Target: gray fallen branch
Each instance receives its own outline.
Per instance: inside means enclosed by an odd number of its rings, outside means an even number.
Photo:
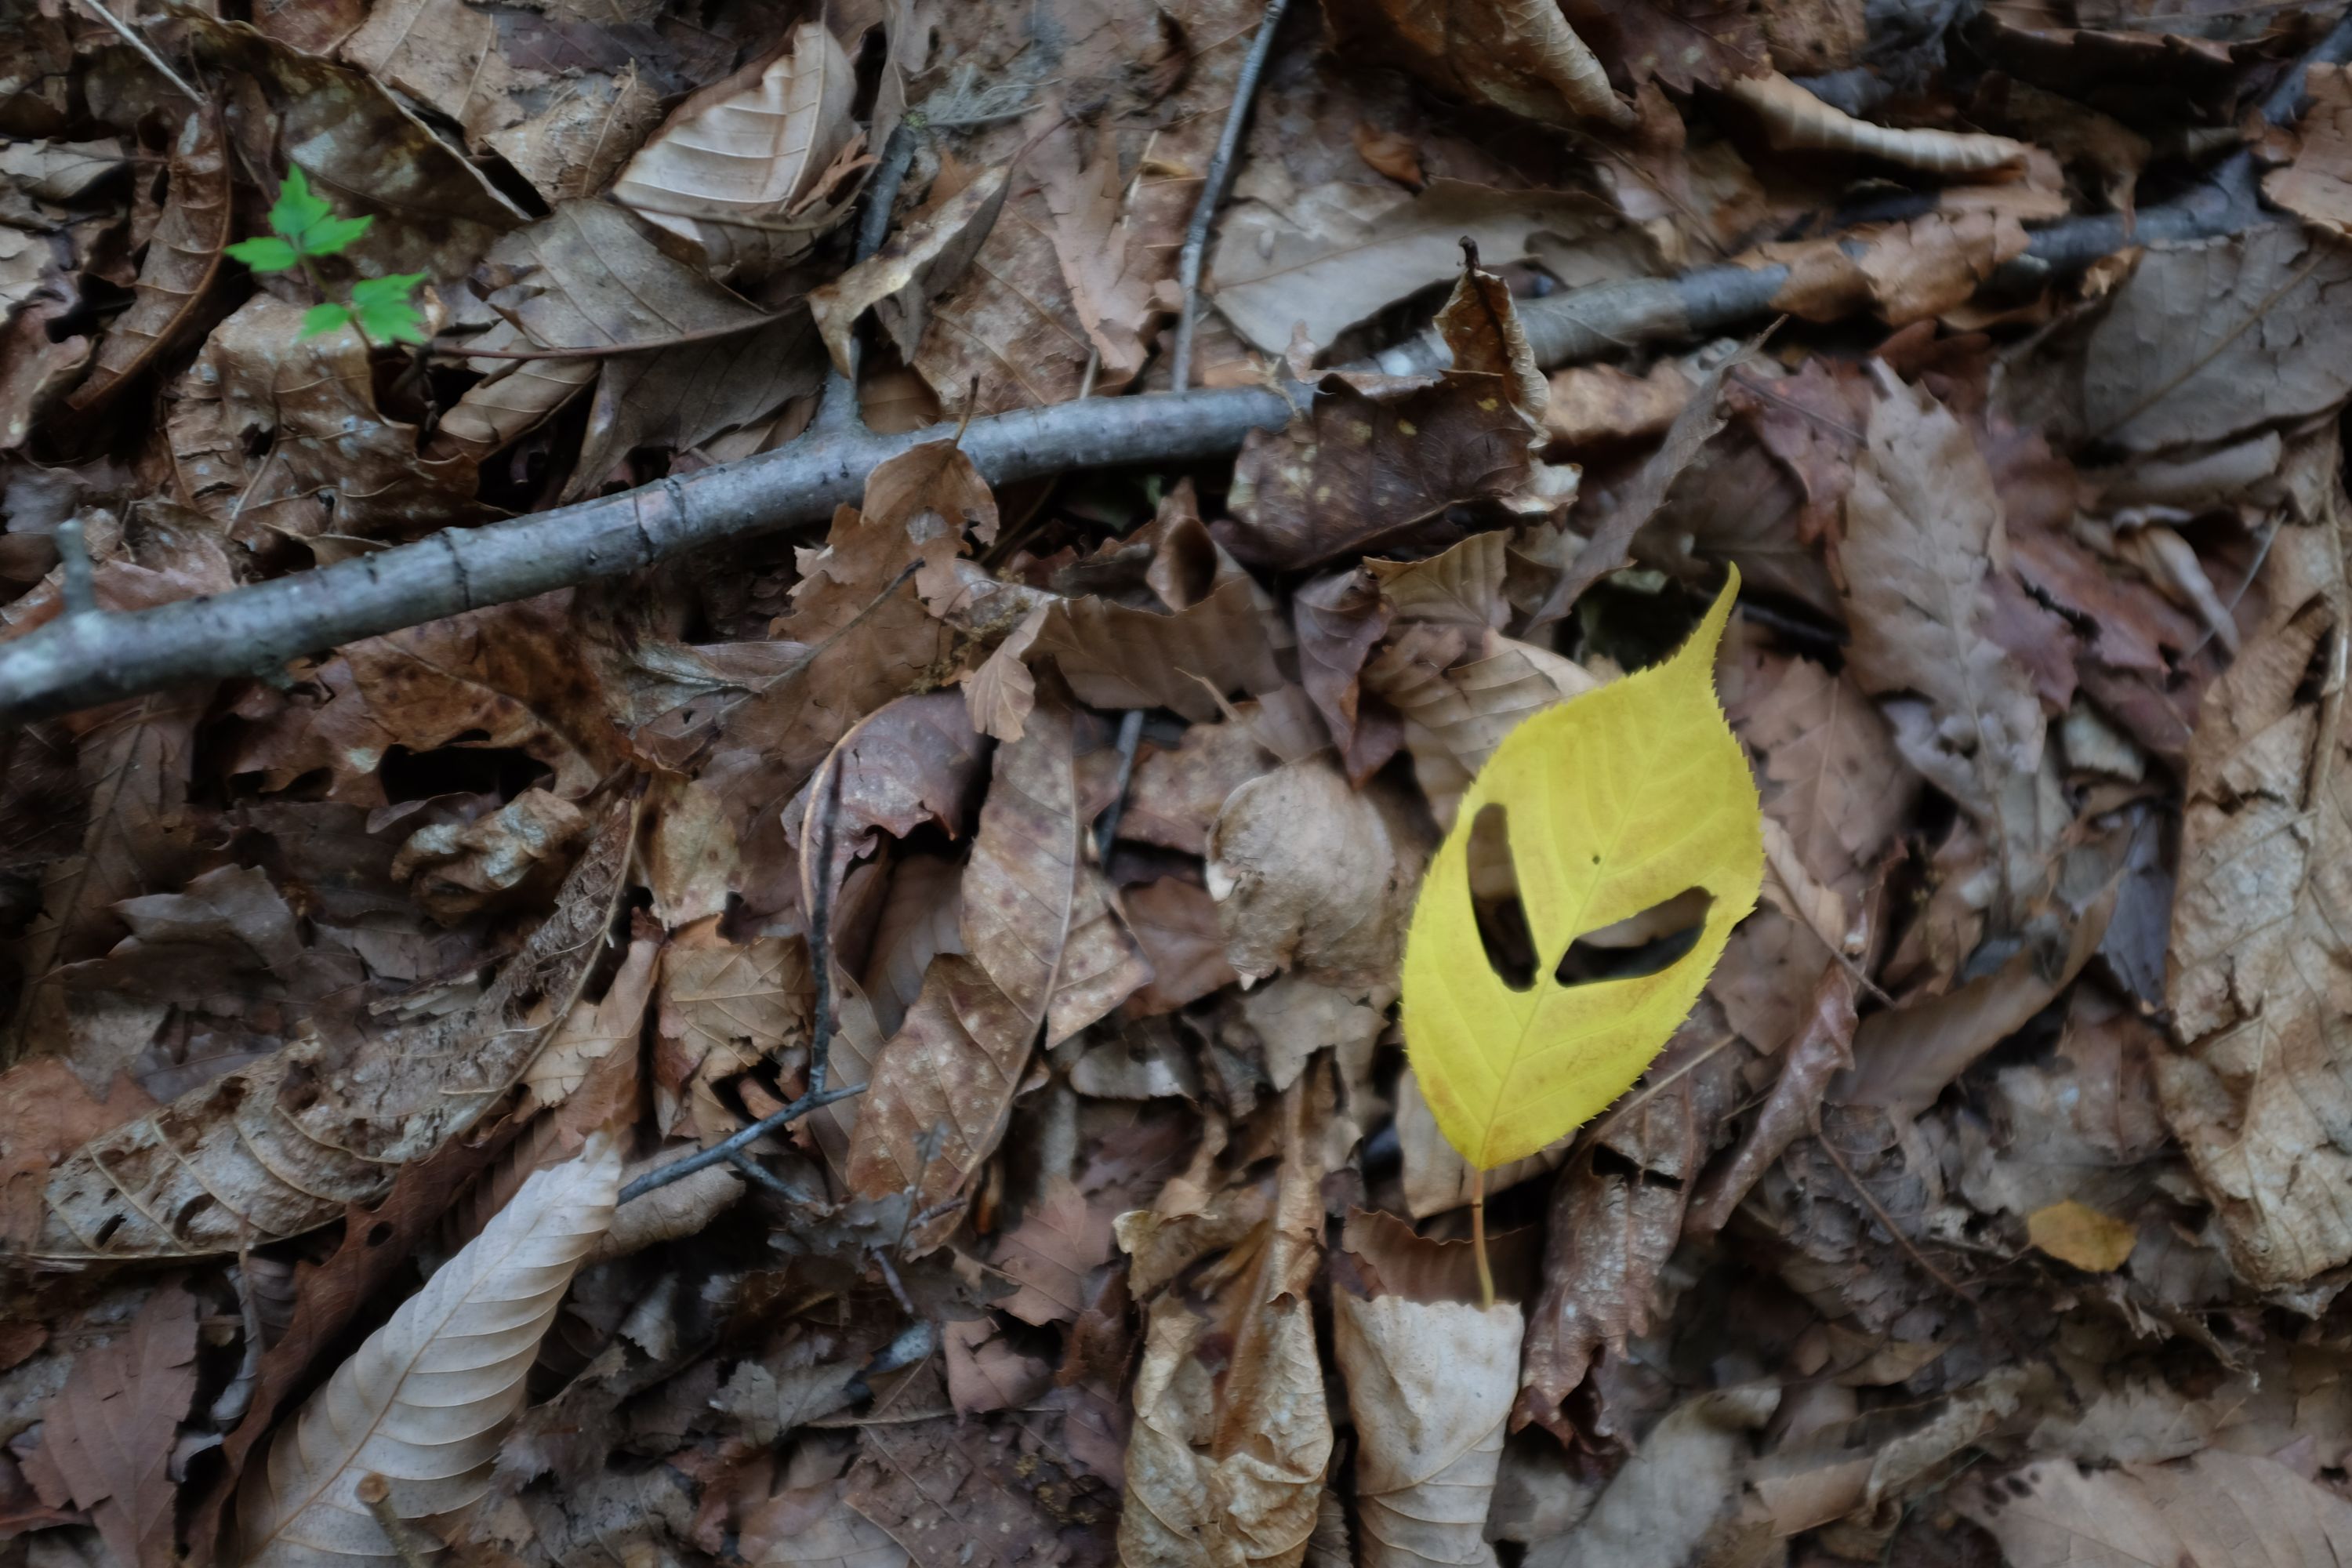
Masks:
[[[894,437],[852,428],[814,431],[788,447],[622,493],[480,528],[447,530],[415,543],[224,594],[131,613],[68,609],[46,626],[0,646],[0,722],[17,722],[197,681],[275,674],[291,658],[455,614],[628,572],[692,549],[818,520],[859,496],[871,468],[912,446],[954,434],[950,426]],[[1076,402],[971,421],[961,438],[982,476],[998,484],[1094,466],[1197,460],[1234,450],[1250,429],[1282,425],[1294,405],[1270,389],[1215,389]],[[1526,302],[1521,313],[1535,357],[1547,367],[1599,358],[1637,344],[1712,334],[1771,313],[1788,268],[1719,264],[1669,278],[1613,281]],[[2131,226],[2111,214],[2069,218],[2035,231],[2028,252],[1995,273],[1992,288],[2033,285],[2135,244],[2174,242],[2238,233],[2268,220],[2250,153],[2239,153],[2179,199],[2141,211]],[[2265,117],[2284,124],[2305,107],[2305,66],[2352,60],[2352,16],[2345,18],[2284,77],[2263,105]],[[1378,368],[1400,374],[1441,366],[1443,348],[1425,337],[1381,354]]]

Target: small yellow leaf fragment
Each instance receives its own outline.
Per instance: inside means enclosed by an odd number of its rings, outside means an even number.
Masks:
[[[1755,908],[1763,869],[1761,813],[1752,774],[1713,689],[1714,658],[1739,584],[1737,571],[1685,646],[1668,660],[1533,715],[1507,736],[1475,779],[1423,883],[1411,927],[1402,979],[1403,1024],[1412,1067],[1441,1131],[1473,1166],[1486,1171],[1536,1152],[1588,1121],[1633,1085],[1687,1016],[1738,922]],[[1489,960],[1475,908],[1472,840],[1482,816],[1498,811],[1536,963],[1517,986]],[[1670,905],[1685,910],[1702,901],[1706,911],[1689,949],[1651,973],[1590,980],[1569,963],[1578,942]]]
[[[2108,1272],[2119,1268],[2129,1257],[2137,1240],[2136,1226],[2070,1198],[2035,1211],[2027,1220],[2029,1239],[2034,1247],[2055,1258],[2088,1272]]]

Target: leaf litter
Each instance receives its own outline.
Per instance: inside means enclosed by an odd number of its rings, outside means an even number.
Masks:
[[[1532,1565],[2331,1562],[2352,1551],[2352,1111],[2344,312],[2352,106],[2341,39],[2320,43],[2299,118],[2263,99],[2336,20],[2313,7],[2022,6],[1970,19],[1845,4],[1340,0],[1289,8],[1250,77],[1260,0],[754,7],[344,0],[108,26],[71,7],[25,7],[0,46],[9,139],[0,148],[0,636],[236,590],[468,526],[856,434],[950,422],[848,482],[823,526],[752,540],[0,733],[0,1236],[11,1306],[0,1341],[1,1531],[36,1568],[272,1563],[806,1564]],[[1167,388],[1188,220],[1211,191],[1193,379],[1291,400],[1237,450],[999,485],[961,421]],[[1479,826],[1538,746],[1544,773],[1643,809],[1637,870],[1706,825],[1674,772],[1705,751],[1757,821],[1761,869],[1633,879],[1580,921],[1556,907],[1575,869]],[[1518,976],[1639,1029],[1570,1050],[1593,1084],[1575,1131],[1498,1101],[1480,1172],[1454,1146],[1481,1030],[1428,1049],[1405,993],[1521,1007]],[[302,268],[257,272],[238,255],[294,173],[354,237]],[[304,317],[414,273],[421,346]],[[2183,188],[2239,203],[2222,231],[2171,227]],[[1676,681],[1720,704],[1711,728],[1649,700]],[[1444,907],[1446,946],[1409,947],[1415,910]]]

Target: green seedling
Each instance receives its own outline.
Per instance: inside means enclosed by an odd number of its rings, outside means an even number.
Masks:
[[[260,274],[301,269],[322,296],[329,291],[315,265],[316,258],[338,255],[369,230],[372,216],[339,217],[326,200],[313,193],[301,168],[291,165],[268,216],[272,235],[247,239],[226,247],[226,253]],[[352,286],[348,302],[328,300],[310,308],[302,320],[302,340],[352,324],[371,342],[422,342],[425,339],[423,316],[415,300],[415,290],[426,276],[420,272],[360,279]]]

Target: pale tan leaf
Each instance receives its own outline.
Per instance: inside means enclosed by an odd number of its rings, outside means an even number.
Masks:
[[[1528,1568],[1624,1568],[1691,1560],[1719,1521],[1733,1510],[1739,1494],[1741,1467],[1751,1445],[1748,1433],[1769,1420],[1781,1397],[1779,1388],[1750,1384],[1697,1395],[1674,1407],[1650,1433],[1575,1531],[1528,1552]]]
[[[1397,994],[1393,984],[1353,989],[1326,985],[1295,973],[1284,973],[1242,994],[1242,1011],[1264,1047],[1269,1080],[1277,1091],[1287,1089],[1303,1073],[1316,1050],[1334,1049],[1341,1083],[1359,1084],[1370,1071],[1374,1044],[1387,1026],[1387,1009]]]
[[[1041,704],[1030,716],[1022,740],[1001,747],[962,884],[961,929],[964,947],[1032,1029],[1043,1026],[1048,1047],[1103,1016],[1148,981],[1150,973],[1110,907],[1107,881],[1085,857],[1069,710],[1058,704]]]
[[[2291,165],[2267,173],[2263,178],[2263,195],[2273,203],[2316,226],[2331,229],[2340,235],[2352,234],[2352,184],[2347,184],[2347,154],[2352,154],[2352,71],[2343,65],[2315,63],[2307,68],[2305,81],[2313,100],[2297,123],[2301,142]]]
[[[2252,1568],[2253,1564],[2318,1568],[2352,1559],[2352,1503],[2273,1459],[2215,1447],[2179,1464],[2086,1471],[2072,1459],[2046,1459],[1962,1489],[1955,1500],[1960,1511],[1995,1535],[2011,1568]]]
[[[2271,611],[2233,667],[2206,691],[2189,755],[2166,992],[2179,1049],[2158,1053],[2158,1072],[2166,1114],[2219,1213],[2236,1271],[2256,1288],[2291,1285],[2352,1258],[2352,1221],[2342,1197],[2352,1183],[2352,1157],[2330,1131],[2347,1113],[2342,973],[2349,960],[2343,912],[2352,893],[2352,730],[2341,722],[2345,684],[2338,674],[2315,700],[2303,689],[2323,657],[2341,672],[2352,612],[2347,580],[2341,488],[2329,500],[2334,527],[2281,527],[2263,574]]]
[[[550,1107],[568,1098],[584,1083],[593,1065],[616,1049],[635,1051],[653,988],[662,944],[658,940],[643,938],[634,941],[600,1002],[577,1001],[524,1073],[523,1087],[536,1107]]]
[[[573,1273],[611,1224],[622,1163],[615,1147],[599,1138],[578,1160],[533,1175],[478,1237],[447,1263],[344,1363],[274,1439],[264,1460],[247,1468],[238,1500],[239,1561],[249,1568],[321,1568],[332,1564],[402,1568],[404,1557],[354,1492],[362,1477],[379,1475],[391,1484],[389,1504],[396,1519],[421,1521],[467,1506],[487,1490],[499,1439],[524,1403],[526,1377]]]
[[[1855,119],[1819,99],[1799,84],[1775,72],[1727,83],[1726,95],[1757,113],[1775,150],[1801,149],[1862,153],[1901,166],[1942,174],[1980,173],[2022,163],[2029,148],[2008,138],[1980,133],[1891,129]]]
[[[1517,1388],[1522,1320],[1517,1303],[1500,1302],[1485,1309],[1456,1301],[1416,1301],[1396,1293],[1364,1299],[1346,1289],[1333,1289],[1334,1355],[1344,1378],[1360,1447],[1355,1462],[1355,1489],[1361,1521],[1362,1568],[1473,1568],[1496,1560],[1484,1531],[1504,1445],[1504,1427]]]
[[[615,200],[698,248],[713,276],[773,268],[805,253],[826,228],[846,213],[846,202],[822,208],[824,178],[857,133],[849,113],[856,81],[847,57],[822,22],[796,26],[782,52],[687,99],[623,170],[609,194]]]
[[[35,1254],[50,1258],[173,1258],[226,1252],[313,1228],[342,1216],[347,1204],[381,1201],[401,1168],[465,1129],[518,1079],[594,970],[625,877],[637,817],[628,800],[614,801],[546,918],[471,1009],[407,1026],[341,1052],[304,1040],[191,1091],[166,1108],[106,1133],[58,1163],[47,1184],[47,1211]]]

